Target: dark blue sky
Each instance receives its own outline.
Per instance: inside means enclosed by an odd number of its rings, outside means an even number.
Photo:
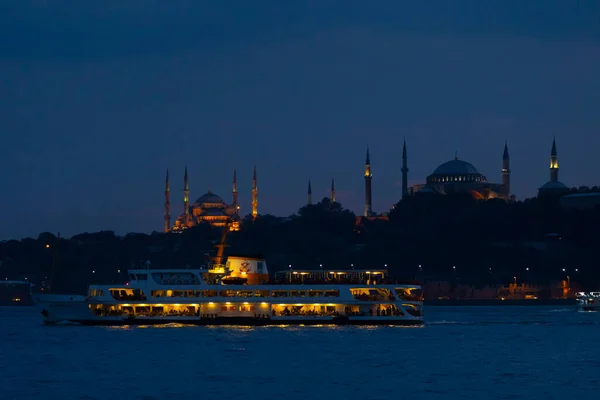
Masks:
[[[339,202],[356,212],[362,212],[364,198],[363,165],[367,143],[372,150],[374,211],[387,211],[400,197],[401,143],[406,137],[409,153],[409,184],[419,183],[440,164],[459,152],[459,157],[473,163],[491,181],[499,181],[503,143],[508,140],[511,157],[513,191],[520,200],[535,195],[537,187],[547,181],[551,139],[556,135],[561,169],[559,178],[569,186],[599,185],[597,158],[600,142],[600,1],[383,1],[225,2],[143,0],[90,2],[86,1],[21,0],[0,2],[0,168],[2,180],[0,239],[36,236],[41,231],[58,231],[67,236],[86,231],[147,232],[162,229],[164,172],[170,167],[172,182],[172,216],[180,214],[183,168],[188,163],[192,200],[211,189],[230,202],[232,169],[237,168],[242,212],[249,213],[252,166],[258,166],[260,212],[288,216],[305,203],[308,177],[312,180],[313,198],[327,196],[331,177],[335,176]]]

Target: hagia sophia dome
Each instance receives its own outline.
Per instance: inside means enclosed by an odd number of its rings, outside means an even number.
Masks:
[[[437,167],[432,174],[427,177],[427,183],[461,182],[487,182],[486,177],[480,173],[478,171],[471,163],[461,160],[456,157],[455,159],[446,162]]]

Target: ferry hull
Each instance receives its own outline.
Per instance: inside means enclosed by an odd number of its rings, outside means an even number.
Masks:
[[[150,325],[164,325],[168,324],[189,325],[212,326],[224,325],[235,326],[309,325],[423,325],[423,319],[418,317],[406,316],[399,317],[395,316],[378,316],[374,317],[362,316],[318,316],[310,317],[288,316],[222,316],[216,315],[212,317],[200,316],[178,316],[174,317],[166,316],[159,317],[141,316],[95,316],[90,309],[88,302],[81,302],[67,301],[48,304],[41,312],[44,317],[44,322],[48,324],[62,324],[66,323],[86,325],[105,326]]]
[[[142,318],[126,318],[120,319],[98,318],[85,319],[52,321],[47,320],[44,322],[48,324],[63,323],[72,323],[89,326],[140,326],[173,324],[180,325],[213,326],[275,326],[298,325],[310,326],[321,325],[355,325],[372,326],[377,325],[388,326],[392,325],[397,326],[414,326],[423,325],[423,320],[377,319],[356,319],[354,320],[345,318],[319,319],[306,319],[302,320],[298,319],[279,319],[243,317],[218,317],[214,318],[199,318],[190,319],[172,318],[166,319],[150,318],[146,319]]]

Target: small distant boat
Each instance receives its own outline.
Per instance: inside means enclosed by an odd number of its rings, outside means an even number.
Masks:
[[[600,292],[578,292],[576,297],[578,310],[583,311],[600,311]]]
[[[8,306],[31,305],[31,294],[33,285],[26,281],[5,280],[0,282],[0,306]]]

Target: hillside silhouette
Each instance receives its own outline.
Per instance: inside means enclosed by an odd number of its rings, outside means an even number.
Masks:
[[[469,284],[506,283],[516,278],[520,281],[540,284],[568,278],[588,290],[600,290],[600,274],[598,248],[600,241],[600,207],[583,210],[561,208],[557,198],[535,198],[509,204],[501,200],[477,201],[470,196],[457,194],[444,196],[414,195],[399,202],[389,214],[389,221],[357,219],[356,215],[326,198],[316,204],[304,206],[295,214],[285,218],[263,215],[254,220],[247,216],[241,223],[241,231],[228,233],[226,255],[264,256],[272,275],[277,270],[294,269],[376,269],[388,267],[391,276],[399,279],[448,280]],[[142,266],[149,260],[152,268],[197,268],[204,265],[221,235],[221,230],[205,223],[178,234],[155,233],[150,234],[130,233],[120,238],[110,231],[78,234],[66,240],[46,231],[35,238],[6,241],[0,244],[0,279],[27,279],[54,292],[83,292],[90,283],[124,282],[127,278],[126,269]]]

